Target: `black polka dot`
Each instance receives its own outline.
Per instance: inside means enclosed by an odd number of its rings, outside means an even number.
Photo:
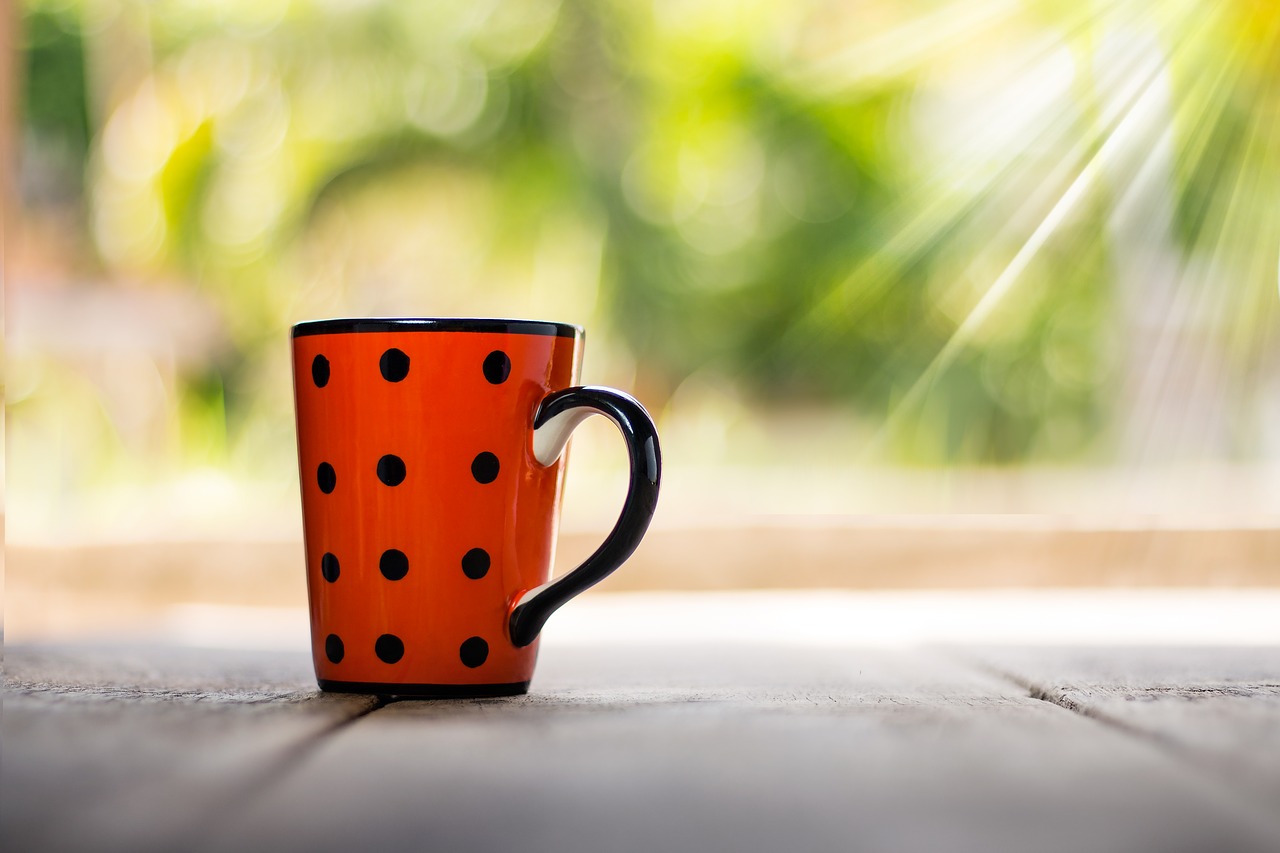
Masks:
[[[486,575],[490,567],[491,562],[489,554],[482,548],[473,548],[462,557],[462,568],[466,576],[471,579],[480,579]]]
[[[405,577],[409,568],[409,563],[406,555],[398,549],[387,549],[381,556],[379,565],[382,575],[391,581],[397,581]]]
[[[326,462],[322,462],[318,467],[317,472],[317,480],[319,487],[323,493],[328,494],[333,492],[336,486],[336,473],[332,465]]]
[[[394,664],[402,658],[404,653],[404,645],[400,638],[392,634],[383,634],[375,641],[375,652],[378,658],[387,664]]]
[[[334,554],[326,552],[322,557],[321,562],[321,572],[324,579],[331,583],[336,581],[340,574],[340,567],[339,562]]]
[[[314,357],[311,368],[314,384],[318,387],[322,388],[326,386],[330,377],[330,364],[327,358],[323,354],[319,354]]]
[[[391,382],[401,382],[409,373],[410,362],[409,356],[398,348],[391,348],[384,352],[380,360],[380,370],[384,379]]]
[[[460,658],[463,664],[470,668],[477,668],[486,662],[489,651],[488,644],[482,637],[474,636],[461,643],[460,652]]]
[[[325,644],[325,652],[328,659],[331,663],[339,663],[343,660],[345,652],[343,641],[335,634],[329,634],[326,639]]]
[[[510,374],[511,364],[509,357],[502,350],[495,350],[488,355],[483,364],[483,373],[488,382],[495,385],[505,382]]]
[[[473,477],[480,483],[485,484],[493,482],[498,476],[500,466],[498,458],[492,453],[487,451],[479,454],[475,457],[471,466]]]
[[[389,486],[398,486],[406,477],[406,466],[401,458],[393,454],[388,454],[381,457],[377,465],[377,477],[385,484]]]

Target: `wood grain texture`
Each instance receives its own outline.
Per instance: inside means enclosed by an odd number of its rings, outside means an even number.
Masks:
[[[455,851],[921,851],[1276,851],[1280,833],[1257,806],[1224,784],[1219,771],[1191,762],[1145,732],[1155,724],[1118,726],[1035,696],[1003,672],[1014,658],[1046,666],[1043,650],[1005,650],[1010,658],[973,665],[947,652],[712,643],[631,645],[615,641],[605,646],[547,645],[530,695],[511,699],[380,703],[368,697],[318,695],[304,655],[121,647],[20,647],[7,650],[0,830],[7,850],[80,851],[424,849]],[[1204,684],[1197,672],[1215,671],[1224,683],[1266,686],[1272,658],[1227,651],[1201,659],[1179,651],[1138,661],[1131,649],[1110,649],[1091,657],[1047,659],[1077,684],[1115,684],[1120,675],[1138,672],[1125,687]],[[1256,700],[1270,713],[1268,692],[1230,694],[1242,704],[1234,716],[1218,718],[1227,742],[1248,738]],[[1233,766],[1237,751],[1207,742],[1202,747]],[[1171,716],[1161,724],[1182,742],[1194,741]]]
[[[185,849],[253,797],[328,732],[375,706],[372,697],[317,695],[306,656],[173,651],[156,648],[13,648],[7,648],[3,727],[4,756],[0,779],[0,834],[8,850],[160,851]]]
[[[1006,673],[1040,697],[1075,712],[1152,741],[1183,762],[1184,767],[1213,778],[1242,801],[1253,803],[1280,827],[1280,646],[1225,648],[1201,647],[1059,648],[992,648],[974,653],[994,671]]]
[[[1218,849],[1275,851],[1280,839],[1253,811],[1236,807],[1154,745],[1032,697],[1007,680],[909,651],[701,646],[548,650],[530,696],[506,700],[393,703],[336,732],[289,774],[206,840],[203,850],[239,850],[258,844],[285,851],[335,847],[469,851],[779,851],[1185,851]]]

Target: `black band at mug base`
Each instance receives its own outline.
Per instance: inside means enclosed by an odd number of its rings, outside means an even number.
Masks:
[[[530,681],[493,684],[432,684],[353,682],[318,679],[320,688],[327,692],[353,693],[420,698],[485,698],[521,695],[528,692]]]

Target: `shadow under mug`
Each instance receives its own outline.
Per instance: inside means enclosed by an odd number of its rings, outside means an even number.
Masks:
[[[652,419],[637,401],[616,389],[577,386],[584,336],[581,327],[551,322],[475,319],[339,319],[299,323],[291,333],[312,651],[319,685],[323,690],[416,696],[493,696],[526,693],[535,665],[538,635],[547,618],[566,601],[606,577],[632,554],[647,529],[656,505],[662,462]],[[631,482],[619,519],[602,544],[583,564],[552,582],[550,577],[565,470],[563,449],[576,425],[594,413],[610,418],[625,437]]]

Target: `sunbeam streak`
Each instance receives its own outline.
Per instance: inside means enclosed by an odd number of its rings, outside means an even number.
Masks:
[[[881,453],[887,440],[904,427],[906,420],[915,414],[925,398],[1019,283],[1022,276],[1036,256],[1108,176],[1121,167],[1126,154],[1151,126],[1159,101],[1167,96],[1162,80],[1171,62],[1194,44],[1196,31],[1183,22],[1180,41],[1171,49],[1167,58],[1158,57],[1142,66],[1138,73],[1121,82],[1136,93],[1126,104],[1095,154],[1087,161],[1011,259],[994,279],[927,366],[890,409],[881,427],[866,449],[865,458],[874,458]]]

